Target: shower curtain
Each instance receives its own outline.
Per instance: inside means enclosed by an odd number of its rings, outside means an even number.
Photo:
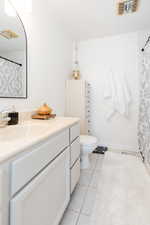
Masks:
[[[149,47],[142,53],[141,58],[141,75],[140,86],[141,84],[140,91],[140,98],[139,115],[138,134],[138,139],[140,151],[142,152],[145,160],[146,165],[150,168],[150,47]]]
[[[21,66],[18,65],[10,62],[6,60],[0,58],[0,97],[22,97],[23,95],[23,83],[22,70]]]

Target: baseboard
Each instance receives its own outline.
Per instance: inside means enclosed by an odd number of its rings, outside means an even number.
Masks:
[[[122,151],[130,153],[131,152],[139,152],[138,147],[127,146],[123,145],[119,145],[105,144],[99,143],[100,146],[104,146],[108,147],[108,150],[111,151],[122,152]]]

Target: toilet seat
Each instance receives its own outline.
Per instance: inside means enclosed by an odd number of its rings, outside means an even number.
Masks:
[[[81,154],[81,167],[82,169],[86,169],[90,167],[90,161],[89,156],[97,146],[97,138],[92,136],[85,135],[81,135],[80,138]]]
[[[92,136],[85,135],[81,135],[80,138],[81,151],[86,152],[87,152],[91,153],[97,146],[97,138]]]
[[[85,152],[92,152],[91,148],[92,149],[94,150],[97,146],[95,143],[94,145],[84,146],[81,145],[81,149]]]
[[[96,145],[97,141],[97,138],[92,136],[86,135],[81,135],[80,138],[80,143],[84,148],[84,146],[89,147],[94,146],[92,145]]]

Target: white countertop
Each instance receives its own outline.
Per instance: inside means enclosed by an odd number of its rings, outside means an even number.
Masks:
[[[25,151],[29,147],[44,140],[45,139],[54,135],[58,133],[63,130],[72,126],[80,120],[78,118],[57,117],[55,119],[45,120],[28,120],[14,126],[8,126],[4,128],[0,128],[0,163],[2,163],[14,157],[18,154]]]

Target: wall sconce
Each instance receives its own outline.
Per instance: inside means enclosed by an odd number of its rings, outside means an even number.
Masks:
[[[73,69],[72,78],[76,80],[79,80],[80,78],[80,71],[78,57],[78,44],[76,40],[74,43],[74,60]]]

